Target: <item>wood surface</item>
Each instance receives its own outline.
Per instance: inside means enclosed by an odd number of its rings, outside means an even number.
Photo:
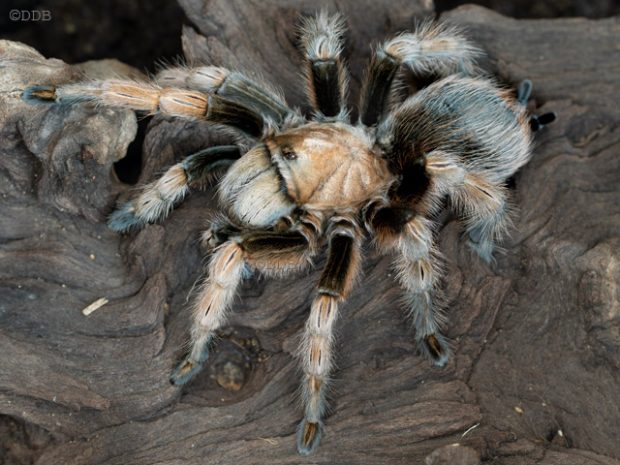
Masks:
[[[216,208],[212,191],[194,193],[165,222],[128,235],[119,235],[106,228],[105,219],[118,199],[130,196],[132,187],[118,181],[112,165],[124,156],[137,131],[136,118],[131,112],[87,107],[30,106],[19,100],[20,90],[31,84],[71,82],[84,76],[140,75],[114,60],[70,66],[16,43],[0,42],[0,409],[0,432],[24,439],[21,446],[37,465],[358,464],[545,465],[620,464],[620,126],[620,23],[618,19],[513,20],[479,7],[465,6],[443,16],[462,26],[489,55],[482,66],[508,85],[529,77],[534,83],[534,112],[556,111],[558,121],[536,136],[535,157],[514,179],[511,195],[519,210],[511,236],[494,266],[487,266],[471,255],[460,239],[460,224],[447,217],[438,239],[446,261],[447,331],[456,353],[444,369],[434,368],[417,353],[388,258],[367,253],[364,276],[344,308],[338,324],[338,353],[325,436],[316,455],[301,458],[295,451],[295,427],[302,416],[298,392],[299,371],[295,354],[319,270],[278,281],[253,278],[244,285],[209,366],[185,388],[171,386],[167,379],[187,340],[192,289],[205,267],[198,237]],[[300,13],[310,14],[318,2],[270,0],[179,0],[194,26],[184,28],[182,42],[188,64],[212,63],[257,73],[285,89],[289,103],[304,108],[295,27]],[[348,17],[347,45],[356,95],[370,45],[432,13],[432,1],[342,0],[330,4]],[[148,182],[169,165],[191,153],[222,140],[203,123],[151,118],[142,149],[144,163],[139,182]],[[110,302],[86,317],[81,310],[102,297]]]

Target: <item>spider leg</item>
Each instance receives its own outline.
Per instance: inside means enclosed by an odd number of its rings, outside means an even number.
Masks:
[[[450,196],[455,208],[463,217],[466,232],[469,238],[469,247],[488,263],[492,261],[495,244],[505,235],[510,223],[506,191],[504,187],[490,182],[484,175],[476,173],[467,173],[460,185],[455,186]]]
[[[416,340],[421,351],[437,366],[444,366],[450,355],[449,345],[441,330],[444,320],[438,298],[441,273],[441,258],[434,244],[433,235],[433,223],[428,219],[437,212],[445,195],[455,191],[464,184],[467,174],[465,168],[459,165],[456,156],[437,150],[424,155],[406,168],[403,174],[403,183],[410,184],[412,179],[422,186],[422,190],[398,186],[390,192],[392,197],[375,199],[363,211],[366,228],[374,233],[377,246],[386,251],[395,252],[397,256],[394,264],[400,284],[405,289],[405,301],[415,328]]]
[[[304,52],[308,97],[318,117],[336,117],[341,120],[346,119],[347,115],[346,101],[347,93],[348,75],[342,58],[343,40],[342,36],[345,28],[343,17],[337,14],[330,17],[325,10],[315,16],[306,18],[301,29],[302,34],[301,41]]]
[[[450,350],[446,339],[440,331],[445,319],[437,302],[438,286],[441,274],[440,257],[434,246],[433,239],[433,223],[410,207],[396,204],[379,204],[375,203],[365,212],[367,228],[374,232],[378,246],[383,250],[395,252],[397,257],[394,264],[399,282],[405,291],[405,303],[409,310],[409,315],[414,324],[416,341],[423,354],[438,366],[444,366],[450,355]]]
[[[305,417],[299,425],[297,433],[297,445],[299,453],[303,455],[311,454],[319,444],[323,430],[322,420],[326,409],[325,390],[332,364],[333,338],[333,326],[337,316],[339,303],[346,299],[360,270],[360,242],[357,228],[353,222],[340,217],[334,219],[328,230],[328,258],[318,284],[317,294],[312,303],[310,314],[306,324],[301,354],[304,374],[302,388],[305,410]]]
[[[183,161],[172,166],[156,181],[143,186],[140,194],[121,206],[110,215],[108,222],[108,226],[115,231],[122,232],[165,218],[170,212],[187,194],[191,186],[203,186],[231,165],[241,154],[238,146],[218,146],[203,150],[187,157]]]
[[[315,248],[315,231],[302,223],[297,230],[280,233],[265,231],[258,231],[232,236],[215,250],[208,268],[208,276],[196,300],[191,335],[191,348],[189,353],[173,372],[170,379],[172,384],[183,385],[202,369],[202,365],[208,357],[208,347],[218,329],[222,327],[239,285],[249,270],[255,269],[270,275],[282,275],[291,271],[297,271],[309,265]]]
[[[236,128],[253,137],[259,137],[271,128],[279,127],[287,116],[294,118],[294,114],[283,101],[259,87],[239,73],[234,73],[222,68],[206,67],[199,69],[188,82],[199,87],[200,91],[186,89],[187,85],[180,87],[163,87],[155,83],[126,80],[103,80],[69,84],[58,86],[33,86],[25,89],[22,94],[22,99],[31,103],[51,102],[70,104],[87,101],[106,106],[123,108],[183,118],[199,119]],[[162,82],[181,79],[177,74],[171,73],[161,77]]]
[[[457,30],[443,24],[425,23],[416,32],[401,34],[380,45],[374,52],[362,89],[360,107],[360,119],[363,124],[370,126],[377,124],[386,112],[394,79],[401,65],[405,65],[410,71],[418,89],[446,76],[457,73],[471,74],[474,70],[474,60],[481,52]]]
[[[266,83],[259,83],[239,72],[231,71],[224,68],[212,66],[205,66],[193,68],[170,68],[160,71],[154,80],[163,87],[174,87],[185,88],[219,96],[225,99],[236,103],[244,108],[248,108],[260,115],[274,127],[278,127],[287,120],[297,116],[287,105],[281,92],[270,88]]]
[[[241,231],[241,229],[231,224],[226,218],[220,217],[216,217],[211,223],[208,229],[203,232],[201,239],[201,243],[204,249],[208,251],[211,251],[229,240],[231,236],[238,235]]]
[[[432,235],[432,223],[420,215],[407,223],[400,236],[399,251],[395,264],[400,284],[405,290],[405,301],[409,309],[409,314],[414,324],[416,333],[416,340],[423,353],[438,366],[444,366],[450,355],[449,347],[446,339],[441,333],[441,327],[445,320],[437,301],[438,285],[441,273],[440,265],[440,257],[433,244]]]
[[[425,156],[425,168],[431,181],[431,185],[427,196],[423,201],[429,211],[435,211],[437,203],[435,199],[447,193],[451,201],[454,209],[461,217],[465,224],[465,230],[469,238],[469,246],[487,263],[492,261],[495,245],[505,234],[510,225],[509,210],[506,188],[490,180],[483,172],[471,172],[459,161],[457,157],[443,151],[434,151]]]

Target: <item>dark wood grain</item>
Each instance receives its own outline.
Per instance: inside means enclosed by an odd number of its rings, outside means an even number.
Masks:
[[[216,208],[212,191],[194,193],[166,222],[123,237],[108,230],[103,222],[117,199],[132,192],[115,177],[112,164],[123,156],[136,131],[136,116],[125,111],[29,106],[19,100],[20,90],[29,84],[70,82],[81,77],[133,73],[116,62],[69,66],[11,42],[0,42],[0,392],[0,412],[54,437],[38,453],[37,465],[344,464],[612,464],[620,464],[620,299],[619,295],[620,167],[620,26],[617,19],[516,21],[477,7],[464,7],[445,15],[462,26],[490,55],[482,65],[505,83],[533,80],[536,112],[556,111],[559,119],[537,137],[534,159],[516,176],[511,194],[519,209],[513,234],[492,268],[473,258],[460,239],[459,224],[449,219],[440,233],[440,246],[447,262],[447,311],[455,355],[445,368],[434,368],[417,354],[412,332],[399,305],[400,292],[390,269],[390,258],[368,254],[363,279],[343,309],[338,325],[338,356],[326,433],[317,455],[303,459],[296,454],[294,432],[301,415],[298,391],[297,345],[320,270],[279,281],[253,279],[245,284],[216,352],[204,372],[183,389],[169,385],[168,377],[187,339],[190,291],[205,266],[198,238]],[[183,30],[183,45],[190,64],[209,63],[250,70],[283,87],[290,103],[304,107],[294,27],[300,12],[311,13],[316,2],[180,0],[194,26]],[[413,24],[413,20],[431,12],[430,2],[336,1],[348,20],[354,96],[370,49],[366,45]],[[184,156],[226,138],[200,123],[183,123],[158,117],[151,119],[143,148],[144,162],[140,182],[146,182]],[[80,310],[103,296],[110,302],[87,317]]]

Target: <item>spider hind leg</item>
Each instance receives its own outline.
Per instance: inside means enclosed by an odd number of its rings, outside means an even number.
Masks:
[[[469,239],[468,244],[471,249],[487,263],[494,262],[493,253],[496,248],[496,244],[505,236],[511,224],[507,195],[505,186],[490,182],[484,175],[471,173],[467,173],[462,183],[450,193],[454,208],[464,221],[466,233]]]
[[[393,84],[401,65],[407,66],[417,91],[437,80],[453,74],[472,75],[475,70],[474,62],[480,51],[457,30],[443,24],[427,23],[418,28],[417,32],[400,34],[380,45],[373,54],[362,88],[360,107],[360,121],[367,126],[372,126],[378,123],[384,116],[389,107]]]
[[[396,252],[395,268],[401,285],[405,291],[405,302],[408,308],[408,314],[415,328],[415,337],[417,345],[424,356],[440,367],[445,365],[449,359],[451,351],[447,340],[441,333],[441,327],[444,319],[436,299],[440,270],[437,264],[439,256],[434,250],[433,243],[432,222],[420,215],[416,215],[414,210],[394,204],[369,209],[366,213],[366,223],[368,228],[376,234],[378,245],[385,249]]]
[[[451,352],[447,340],[440,331],[444,321],[444,317],[438,304],[437,299],[440,270],[437,264],[438,258],[432,248],[421,254],[411,254],[412,248],[418,248],[414,244],[420,240],[414,236],[418,233],[404,232],[403,237],[404,244],[400,246],[401,254],[396,261],[396,267],[401,285],[405,290],[405,300],[409,308],[409,315],[415,327],[415,339],[420,350],[425,357],[432,361],[435,366],[441,367],[445,365],[449,359]],[[425,228],[424,223],[420,222],[415,226],[411,224],[407,229],[414,229]]]

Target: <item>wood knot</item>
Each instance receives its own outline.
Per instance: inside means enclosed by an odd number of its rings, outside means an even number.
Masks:
[[[215,349],[211,363],[211,376],[219,386],[226,390],[234,392],[240,391],[246,384],[250,378],[255,365],[265,358],[258,339],[249,328],[227,328],[219,334],[219,339]]]

